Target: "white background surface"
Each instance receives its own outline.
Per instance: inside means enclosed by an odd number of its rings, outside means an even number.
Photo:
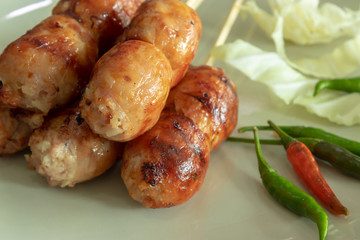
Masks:
[[[253,144],[225,143],[211,154],[211,161],[204,184],[198,193],[189,201],[181,205],[167,209],[147,209],[130,198],[121,180],[119,168],[115,167],[102,176],[86,183],[79,184],[75,187],[65,189],[50,187],[43,178],[28,169],[23,154],[28,151],[0,159],[0,239],[69,239],[174,239],[272,239],[318,239],[318,231],[314,222],[291,213],[272,199],[261,184]],[[218,62],[237,85],[239,97],[239,112],[238,127],[257,124],[265,125],[269,119],[280,125],[309,125],[321,128],[346,137],[359,140],[360,126],[349,127],[339,126],[310,114],[300,107],[277,105],[263,85],[248,80],[240,73]],[[343,175],[326,164],[320,162],[320,167],[329,184],[342,202],[350,210],[350,216],[340,217],[329,214],[329,227],[328,240],[360,239],[360,181]],[[13,0],[0,2],[0,50],[8,44],[50,14],[54,2],[31,0]],[[232,1],[205,0],[198,10],[203,24],[203,34],[194,66],[204,63],[231,6]],[[228,41],[241,38],[271,50],[271,42],[251,20],[239,18],[236,23]],[[303,189],[286,158],[284,149],[279,146],[263,146],[264,158],[281,174]],[[29,4],[40,2],[47,6],[16,17],[8,18],[10,13]],[[354,8],[358,7],[358,1],[332,1]]]

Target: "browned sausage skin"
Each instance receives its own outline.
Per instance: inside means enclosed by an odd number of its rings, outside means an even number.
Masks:
[[[154,208],[175,206],[188,200],[201,186],[205,176],[209,161],[209,154],[210,150],[204,135],[192,120],[169,110],[164,110],[159,121],[152,129],[141,136],[125,145],[123,160],[121,171],[122,177],[131,197],[140,202],[146,207]]]
[[[78,21],[91,32],[98,43],[101,53],[105,52],[115,44],[115,40],[121,35],[124,29],[130,22],[139,6],[145,0],[71,0],[60,0],[53,10],[53,14],[68,14]]]
[[[17,117],[15,112],[7,106],[3,104],[0,104],[0,156],[11,154],[16,152],[22,150],[27,147],[28,140],[32,130],[29,125],[25,123],[18,118]]]
[[[96,43],[93,37],[83,26],[73,19],[62,15],[55,15],[46,19],[24,35],[9,45],[0,56],[0,78],[2,82],[2,87],[0,90],[0,97],[3,102],[13,108],[20,108],[45,115],[53,108],[59,107],[64,105],[77,96],[89,80],[91,70],[98,56]]]
[[[142,41],[134,40],[130,40],[123,43],[118,44],[101,57],[94,68],[91,80],[86,89],[80,104],[82,115],[94,132],[108,139],[121,142],[131,140],[144,133],[156,123],[166,102],[170,88],[171,74],[171,67],[168,60],[160,50],[153,45]]]
[[[201,20],[195,11],[185,3],[178,0],[148,0],[140,6],[134,18],[131,22],[129,26],[125,31],[121,38],[122,41],[132,39],[142,40],[153,44],[161,50],[169,60],[173,70],[173,79],[171,85],[171,87],[175,86],[182,78],[196,53],[201,35],[202,29]]]
[[[222,69],[208,66],[193,67],[191,66],[182,81],[171,91],[166,106],[174,108],[175,111],[188,117],[194,121],[205,134],[209,136],[211,149],[212,150],[219,146],[231,133],[236,126],[238,114],[238,101],[236,88],[232,81],[227,77]]]
[[[171,90],[166,106],[158,123],[150,130],[136,139],[125,144],[121,174],[122,178],[131,197],[146,207],[159,208],[177,205],[191,198],[203,183],[208,164],[209,152],[227,138],[236,126],[238,105],[236,89],[233,83],[228,79],[220,68],[202,66],[197,68],[190,67],[184,78],[177,87]]]
[[[121,144],[104,139],[92,132],[82,117],[78,108],[72,107],[60,112],[45,121],[44,125],[34,131],[30,138],[29,144],[32,154],[26,156],[30,168],[35,169],[37,173],[45,177],[51,186],[72,187],[76,184],[82,182],[89,180],[103,173],[116,163],[118,154],[121,150]]]

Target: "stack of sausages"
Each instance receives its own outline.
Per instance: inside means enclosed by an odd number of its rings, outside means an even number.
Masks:
[[[165,104],[170,88],[176,85],[185,74],[196,52],[200,37],[202,28],[201,22],[196,12],[184,3],[178,0],[158,0],[156,1],[147,1],[141,5],[132,21],[121,37],[121,41],[103,56],[97,63],[93,71],[93,75],[87,87],[80,104],[82,115],[94,132],[108,139],[122,142],[131,140],[141,135],[153,126],[157,121]]]
[[[8,68],[3,67],[13,56],[8,57],[10,48],[18,49],[16,41],[5,50],[0,59],[0,77],[3,83],[0,93],[8,117],[27,126],[27,133],[31,132],[29,143],[31,154],[26,156],[30,167],[46,178],[51,186],[72,186],[100,175],[116,163],[118,159],[123,159],[121,173],[126,186],[131,196],[145,206],[154,208],[174,206],[187,200],[198,190],[203,181],[209,161],[209,152],[229,136],[237,122],[237,99],[236,90],[232,82],[226,77],[221,69],[205,66],[194,68],[189,66],[196,52],[201,32],[201,22],[195,11],[179,0],[148,0],[140,5],[140,1],[131,1],[61,0],[53,10],[54,16],[59,16],[72,22],[79,28],[85,29],[90,39],[82,41],[93,43],[97,55],[99,50],[102,56],[94,61],[91,53],[73,58],[65,57],[63,70],[47,67],[51,62],[55,50],[42,45],[39,59],[50,62],[40,72],[56,91],[43,93],[38,88],[37,99],[32,88],[30,97],[23,92],[27,84],[19,80],[14,85]],[[80,83],[83,75],[74,73],[85,59],[91,62],[91,67],[81,68],[81,73],[87,73],[86,87],[80,99],[76,99],[84,85]],[[32,80],[27,71],[17,70],[23,76],[28,73],[28,86],[36,88],[39,81]],[[56,21],[50,26],[62,29],[70,28],[64,24]],[[68,96],[63,95],[62,82],[68,81]],[[121,29],[108,31],[113,27],[120,25]],[[39,68],[34,67],[33,74],[38,75]],[[35,53],[40,43],[30,50]],[[69,76],[62,74],[69,67]],[[62,101],[55,100],[58,93]],[[54,63],[61,61],[55,58]]]
[[[62,108],[79,96],[81,91],[89,81],[92,70],[98,58],[99,47],[105,50],[114,39],[114,34],[120,35],[133,17],[142,0],[107,0],[103,1],[89,0],[61,0],[53,10],[53,15],[47,18],[13,42],[9,44],[0,56],[0,99],[3,105],[0,111],[1,118],[0,122],[1,138],[6,140],[0,142],[0,155],[10,154],[26,148],[30,132],[43,124],[44,118],[52,110]]]

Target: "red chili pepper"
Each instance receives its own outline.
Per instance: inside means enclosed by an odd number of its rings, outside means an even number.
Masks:
[[[298,176],[303,182],[306,186],[318,199],[331,213],[338,215],[345,214],[343,215],[348,215],[348,209],[342,205],[323,177],[320,171],[316,161],[313,155],[306,145],[299,141],[291,137],[284,132],[276,126],[273,122],[269,121],[269,125],[278,133],[281,138],[287,153],[288,160],[290,161],[292,165],[294,170]]]

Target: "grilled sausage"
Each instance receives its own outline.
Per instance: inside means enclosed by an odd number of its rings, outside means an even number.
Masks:
[[[79,22],[92,33],[100,49],[100,53],[104,53],[108,50],[115,44],[115,40],[121,35],[124,29],[130,22],[139,6],[145,0],[67,0],[60,0],[51,13],[56,14],[67,14],[75,19]]]
[[[142,41],[134,40],[130,40],[123,43],[118,44],[101,57],[94,68],[92,78],[86,89],[80,104],[82,115],[94,132],[108,139],[116,141],[126,141],[134,138],[140,135],[146,131],[158,121],[161,112],[165,104],[168,95],[171,78],[171,67],[167,59],[160,50],[151,44]]]
[[[53,108],[63,106],[78,95],[89,79],[90,73],[97,58],[97,47],[94,39],[90,33],[79,23],[74,19],[61,15],[55,15],[46,19],[8,46],[4,51],[0,57],[0,78],[2,82],[2,87],[0,90],[0,97],[3,102],[13,108],[19,108],[46,115]],[[41,122],[37,123],[40,127]]]
[[[150,130],[143,135],[128,143],[125,146],[121,171],[122,177],[131,197],[142,204],[146,207],[154,208],[175,206],[184,202],[190,198],[202,185],[209,162],[209,155],[210,151],[209,146],[204,134],[192,120],[182,115],[180,115],[170,110],[164,110],[158,123]]]
[[[202,66],[198,67],[191,67],[182,81],[171,92],[167,101],[166,107],[174,108],[177,113],[182,114],[193,120],[205,134],[209,137],[211,150],[216,148],[231,134],[237,123],[238,102],[236,88],[232,81],[226,76],[222,69],[208,66]]]
[[[169,60],[173,71],[173,79],[171,85],[171,87],[175,86],[183,77],[197,50],[202,30],[202,25],[199,17],[195,11],[184,3],[178,0],[150,0],[142,4],[138,10],[134,18],[125,32],[121,37],[122,41],[132,39],[142,40],[153,44],[161,50]]]
[[[237,119],[237,109],[238,105],[236,89],[231,80],[226,77],[220,68],[204,66],[196,68],[191,67],[179,85],[170,91],[169,99],[158,123],[146,133],[135,139],[125,144],[121,172],[122,178],[131,197],[146,207],[155,208],[167,207],[180,204],[192,197],[202,185],[207,169],[210,150],[215,148],[230,135],[236,125]]]
[[[41,128],[36,129],[30,138],[29,143],[31,154],[26,156],[30,168],[36,170],[36,172],[45,177],[51,186],[59,186],[64,187],[68,186],[73,187],[75,184],[89,180],[103,173],[115,164],[117,159],[118,153],[121,149],[121,144],[110,141],[102,138],[92,132],[82,117],[77,107],[72,107],[59,112],[55,115],[45,121]]]

